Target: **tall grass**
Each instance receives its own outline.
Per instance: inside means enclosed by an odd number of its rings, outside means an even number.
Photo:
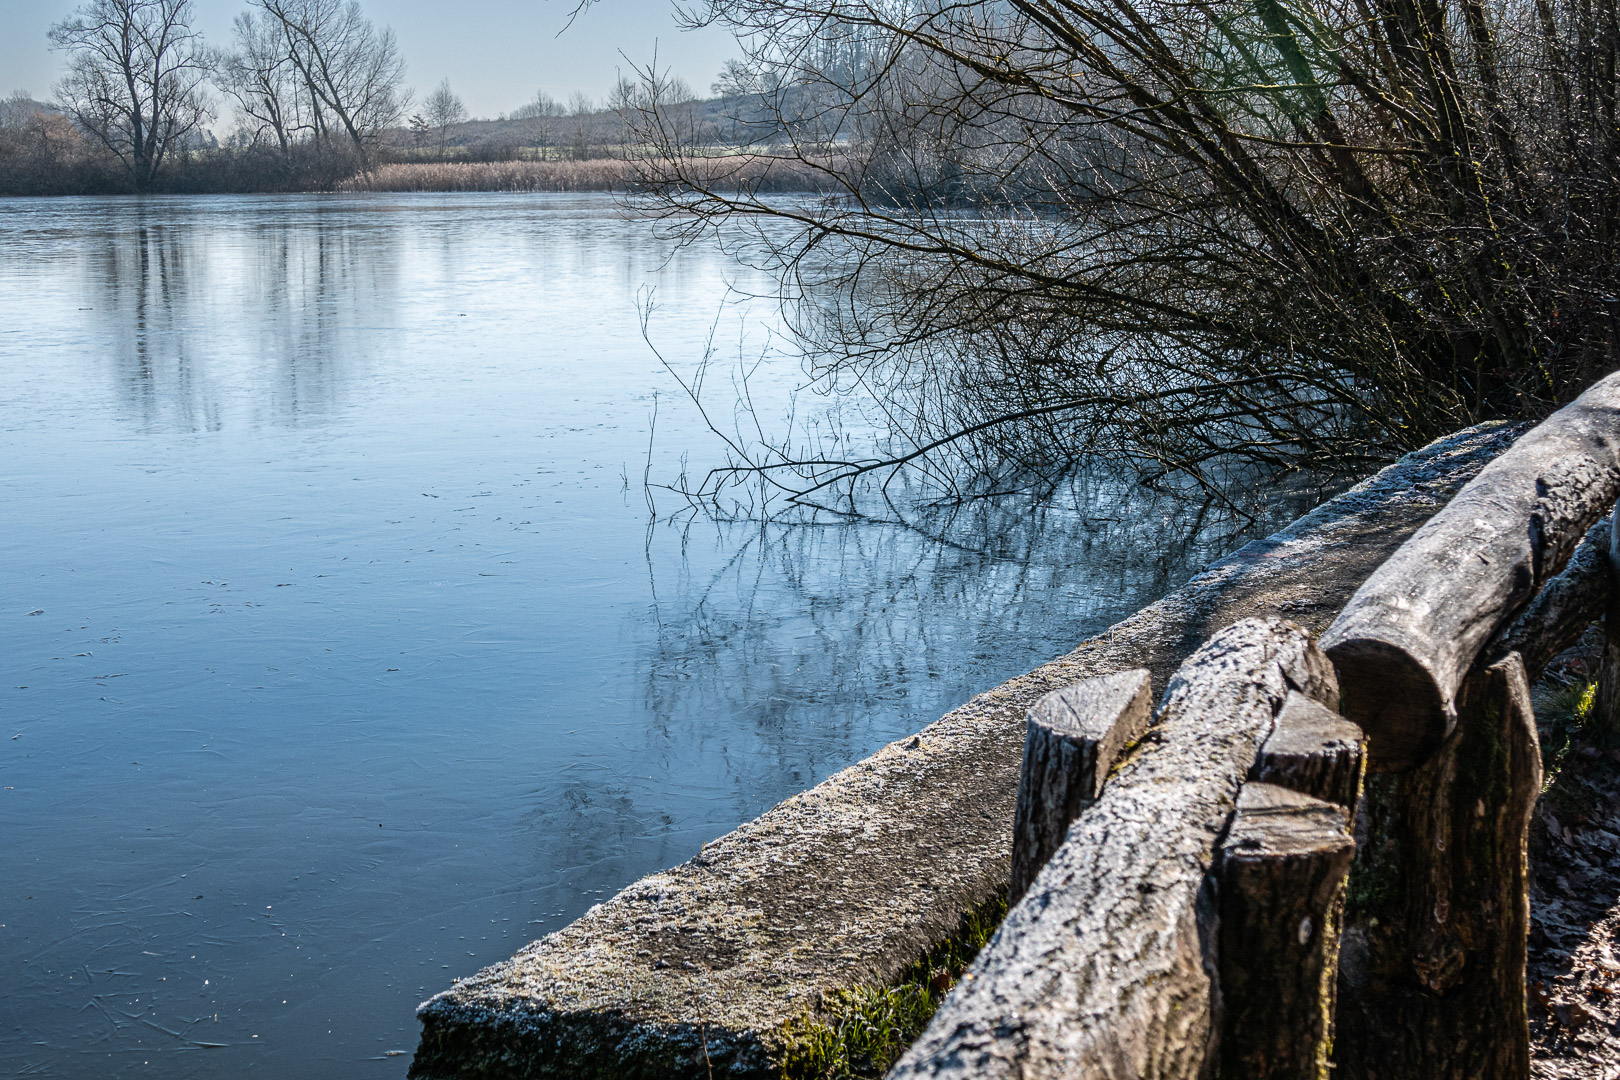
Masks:
[[[339,185],[339,190],[379,192],[538,192],[629,191],[637,185],[638,163],[633,160],[603,158],[577,161],[413,162],[384,164],[371,171],[353,177]],[[697,160],[696,168],[708,174],[709,181],[756,191],[817,191],[822,185],[822,174],[800,161],[763,155],[738,155]]]

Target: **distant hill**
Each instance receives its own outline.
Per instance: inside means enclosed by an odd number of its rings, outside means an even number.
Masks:
[[[452,126],[441,135],[436,129],[401,126],[388,131],[386,140],[391,150],[406,158],[446,158],[471,161],[495,161],[534,157],[586,160],[615,156],[625,140],[624,120],[616,110],[601,108],[589,112],[519,113],[494,119],[473,119]],[[736,118],[752,106],[741,97],[727,96],[681,102],[668,108],[683,112],[682,124],[703,140],[720,146],[739,143],[745,127]]]

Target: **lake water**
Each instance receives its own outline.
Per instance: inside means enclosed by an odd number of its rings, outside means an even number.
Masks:
[[[418,1037],[413,1008],[430,994],[568,921],[641,874],[685,860],[704,842],[1158,596],[1210,553],[1195,544],[1165,549],[1166,511],[1093,486],[1075,506],[935,515],[918,528],[872,522],[805,526],[651,520],[642,483],[718,460],[715,444],[641,337],[637,297],[657,289],[650,336],[676,365],[695,364],[710,333],[751,355],[777,323],[772,305],[726,300],[771,285],[712,247],[674,253],[605,197],[459,195],[0,201],[0,897],[0,1074],[57,1077],[402,1077]],[[776,356],[753,384],[767,418],[803,379],[792,356]]]

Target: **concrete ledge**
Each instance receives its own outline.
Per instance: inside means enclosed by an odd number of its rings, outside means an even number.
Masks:
[[[1363,579],[1520,431],[1517,427],[1493,423],[1461,432],[1414,453],[1266,539],[1254,542],[1070,653],[974,698],[912,738],[896,742],[702,848],[690,862],[636,882],[569,925],[439,994],[418,1009],[424,1033],[409,1075],[419,1079],[776,1077],[784,1024],[819,1009],[825,994],[855,986],[891,983],[928,948],[956,933],[966,917],[1006,891],[1025,711],[1040,695],[1081,678],[1139,666],[1151,669],[1158,692],[1179,663],[1212,632],[1248,615],[1283,615],[1319,634]]]

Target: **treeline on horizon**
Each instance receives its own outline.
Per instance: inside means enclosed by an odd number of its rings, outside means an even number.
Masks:
[[[615,190],[634,183],[635,126],[648,108],[719,156],[749,150],[731,163],[732,179],[766,191],[816,187],[814,171],[768,158],[751,129],[747,96],[730,66],[702,99],[685,82],[648,72],[641,79],[618,78],[601,102],[579,93],[562,103],[543,93],[497,120],[472,119],[446,79],[419,101],[404,87],[405,65],[392,31],[372,24],[356,0],[253,0],[236,19],[228,46],[212,46],[193,30],[191,0],[91,0],[49,30],[50,47],[67,55],[68,71],[47,102],[19,90],[0,102],[0,194],[233,193],[352,190]]]
[[[627,141],[621,114],[593,105],[584,113],[562,112],[541,118],[517,113],[494,120],[465,120],[426,140],[407,126],[382,131],[365,155],[315,139],[300,140],[283,149],[259,140],[200,138],[175,151],[147,188],[137,186],[125,165],[57,106],[18,92],[0,102],[0,195],[27,196],[146,193],[177,194],[343,191],[618,191],[635,184],[637,147]],[[818,177],[795,162],[743,151],[745,143],[727,141],[724,98],[684,102],[678,109],[697,118],[692,126],[716,129],[711,146],[720,154],[737,153],[746,176],[766,191],[809,190],[818,187]]]

